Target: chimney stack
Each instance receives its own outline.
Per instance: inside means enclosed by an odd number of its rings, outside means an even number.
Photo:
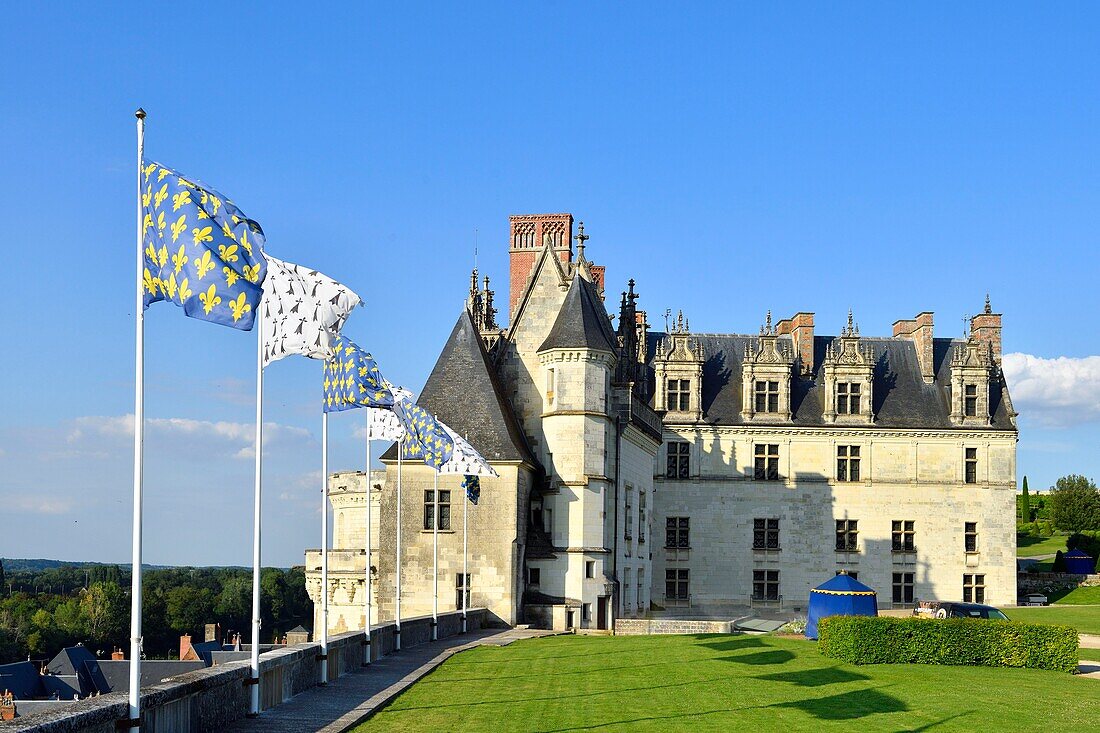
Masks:
[[[1002,345],[1001,339],[1002,321],[1002,314],[992,312],[989,296],[987,293],[983,313],[971,317],[971,337],[979,341],[989,342],[994,362],[998,367],[1001,363]]]
[[[221,640],[221,631],[220,624],[216,623],[209,623],[204,625],[204,642],[216,642]]]
[[[567,263],[572,261],[573,217],[568,213],[554,214],[510,215],[510,235],[509,246],[510,262],[509,325],[514,323],[515,309],[526,288],[528,280],[543,247],[549,244],[562,262]]]
[[[116,648],[112,653],[111,658],[114,661],[118,661],[125,660],[125,653],[120,648]]]
[[[191,648],[191,637],[188,633],[180,636],[179,651],[179,659],[183,660]]]
[[[893,325],[893,336],[912,340],[915,345],[920,370],[924,383],[931,384],[935,381],[933,351],[933,312],[921,312],[913,320],[897,320]]]
[[[777,336],[790,334],[800,366],[800,372],[802,376],[812,375],[814,368],[814,312],[798,312],[791,318],[782,320],[777,323],[775,328]]]

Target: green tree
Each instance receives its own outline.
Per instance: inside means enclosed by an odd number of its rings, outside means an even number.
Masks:
[[[6,577],[2,558],[0,558],[0,590],[6,585]]]
[[[213,621],[214,595],[209,588],[199,588],[187,585],[182,585],[171,589],[166,595],[165,614],[165,619],[169,627],[178,633],[192,633],[202,628],[204,624]]]
[[[86,635],[86,628],[85,621],[79,599],[71,598],[58,605],[54,612],[54,624],[69,644],[83,640]]]
[[[240,629],[250,625],[252,601],[252,583],[249,577],[228,577],[223,584],[215,605],[214,611],[218,619],[228,627]]]
[[[112,582],[98,582],[91,585],[82,595],[80,604],[85,623],[85,627],[90,640],[96,643],[108,643],[118,641],[127,627],[128,613],[128,606],[126,597],[119,585]]]
[[[1026,522],[1032,522],[1030,499],[1028,484],[1028,480],[1025,474],[1023,481],[1021,502],[1021,521]]]
[[[1100,492],[1093,481],[1083,476],[1072,474],[1058,479],[1055,486],[1050,493],[1050,498],[1052,521],[1057,528],[1075,533],[1100,528]]]

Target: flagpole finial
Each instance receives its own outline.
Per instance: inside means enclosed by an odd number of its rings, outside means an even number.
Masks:
[[[139,107],[135,112],[135,117],[140,120],[146,118],[146,113],[144,109]]]

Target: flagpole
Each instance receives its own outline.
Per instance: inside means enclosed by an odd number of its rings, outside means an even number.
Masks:
[[[438,481],[439,474],[436,470],[433,477],[434,483],[433,495],[436,509],[433,513],[433,605],[431,629],[431,637],[433,641],[438,640],[438,632],[437,628],[438,622],[438,532],[440,521],[440,501]]]
[[[371,487],[371,456],[370,407],[364,410],[366,417],[366,484],[365,507],[365,548],[366,552],[365,573],[365,616],[364,620],[365,644],[365,659],[362,666],[368,666],[371,662],[372,651],[371,646]]]
[[[463,564],[462,621],[462,633],[467,633],[467,598],[469,594],[469,577],[467,563],[467,516],[468,512],[469,496],[467,495],[463,497]]]
[[[401,518],[402,496],[402,452],[404,437],[403,435],[398,442],[397,478],[396,541],[395,588],[395,651],[401,651]]]
[[[251,651],[250,702],[249,715],[254,716],[260,713],[260,686],[259,657],[261,614],[261,508],[262,473],[263,379],[263,319],[258,304],[255,319],[257,336],[256,391],[254,498],[254,530]]]
[[[128,729],[140,730],[140,678],[142,635],[142,528],[143,450],[144,405],[143,401],[144,379],[144,307],[142,286],[144,265],[142,218],[142,176],[144,144],[144,127],[145,111],[140,108],[135,111],[137,136],[137,221],[136,244],[135,362],[134,454],[133,475],[132,576],[131,601],[131,635],[129,677],[129,714]]]
[[[329,611],[328,546],[328,503],[327,499],[328,479],[328,412],[323,412],[322,425],[322,525],[322,610],[321,649],[320,660],[322,664],[321,669],[321,685],[327,684],[328,678],[328,615]]]

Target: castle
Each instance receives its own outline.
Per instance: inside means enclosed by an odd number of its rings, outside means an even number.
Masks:
[[[993,313],[988,298],[965,339],[935,338],[932,312],[895,322],[890,337],[864,337],[851,316],[838,336],[815,335],[813,312],[773,321],[769,311],[756,334],[695,334],[680,314],[662,332],[652,331],[631,279],[612,318],[604,305],[605,269],[586,259],[584,232],[569,213],[510,217],[508,326],[498,326],[493,291],[472,274],[468,300],[417,402],[471,441],[492,464],[500,478],[483,479],[479,504],[466,503],[459,477],[442,476],[435,492],[430,468],[404,463],[402,492],[402,615],[430,614],[433,589],[433,522],[439,521],[439,608],[485,606],[502,621],[554,628],[611,628],[615,618],[657,613],[723,613],[746,607],[804,609],[811,588],[842,570],[877,589],[881,607],[909,607],[919,599],[948,599],[1000,604],[1016,603],[1015,510],[1017,424],[1001,368],[1001,315]],[[335,473],[330,477],[337,549],[330,551],[330,627],[333,632],[363,627],[365,502],[370,501],[373,545],[370,557],[376,620],[394,617],[396,456],[393,446],[383,456],[384,471]],[[316,606],[321,597],[319,551],[308,551],[307,586]],[[462,512],[468,521],[470,577],[462,575]]]

